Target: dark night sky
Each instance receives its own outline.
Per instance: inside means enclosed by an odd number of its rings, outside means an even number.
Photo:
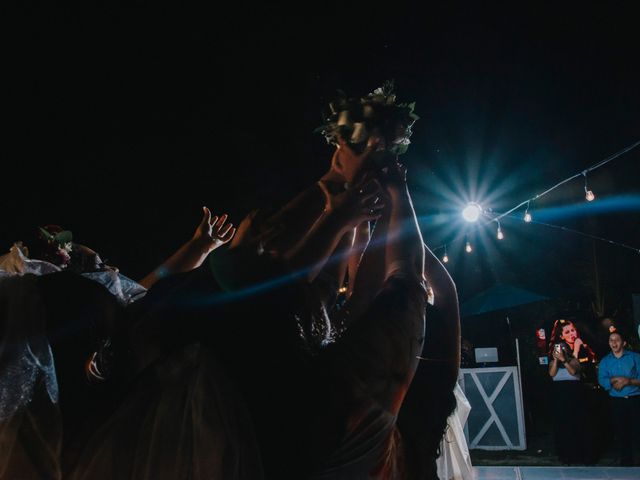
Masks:
[[[547,227],[504,221],[505,242],[497,246],[492,229],[481,228],[469,234],[478,244],[475,255],[463,257],[457,203],[472,197],[497,211],[505,210],[562,179],[640,139],[640,42],[632,13],[618,6],[587,7],[578,2],[561,10],[548,4],[516,9],[476,5],[467,8],[429,7],[425,12],[399,6],[386,14],[311,6],[319,11],[296,14],[274,7],[226,13],[164,14],[142,10],[77,15],[37,12],[16,19],[5,48],[3,111],[6,122],[2,182],[5,189],[0,243],[6,248],[37,224],[58,223],[73,231],[75,240],[93,247],[135,279],[145,273],[189,237],[199,220],[201,205],[230,212],[237,221],[254,206],[278,203],[316,179],[326,167],[332,151],[312,130],[321,123],[320,111],[338,88],[362,96],[393,77],[400,100],[417,101],[418,121],[406,161],[428,245],[449,244],[450,265],[463,297],[500,280],[547,291],[562,286],[573,293],[581,291],[582,277],[591,260],[592,242]],[[576,205],[548,221],[640,247],[638,198],[632,210],[585,211],[580,180],[540,200],[536,209]],[[588,176],[599,201],[625,194],[640,195],[640,148]],[[640,291],[640,255],[598,243],[597,252],[606,286],[623,295]],[[470,195],[476,185],[481,193]]]

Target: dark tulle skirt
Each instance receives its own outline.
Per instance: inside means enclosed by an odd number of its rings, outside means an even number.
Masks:
[[[157,362],[146,369],[122,404],[104,426],[97,431],[87,445],[70,478],[74,480],[126,479],[145,480],[215,479],[244,480],[263,478],[259,453],[245,405],[211,354],[198,344],[193,344]]]

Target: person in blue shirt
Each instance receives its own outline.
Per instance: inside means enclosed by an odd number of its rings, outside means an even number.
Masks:
[[[636,449],[640,446],[640,354],[625,349],[627,343],[619,331],[609,333],[609,344],[611,352],[601,360],[598,372],[598,379],[601,386],[609,393],[612,418],[619,445],[620,463],[625,466],[633,465],[634,442]]]

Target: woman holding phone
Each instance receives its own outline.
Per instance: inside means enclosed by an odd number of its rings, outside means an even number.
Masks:
[[[580,359],[583,347],[588,348],[580,338],[578,331],[573,322],[563,319],[559,319],[554,322],[549,347],[549,354],[550,360],[548,372],[553,381],[553,387],[554,435],[557,455],[562,463],[566,464],[587,463],[589,448],[586,441],[586,429],[585,425],[586,413],[586,397],[583,384],[581,380],[582,367]]]

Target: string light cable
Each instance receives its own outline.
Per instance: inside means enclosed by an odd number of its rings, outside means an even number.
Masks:
[[[636,247],[609,239],[584,232],[560,225],[557,225],[539,221],[531,220],[530,223],[560,230],[587,238],[599,241],[614,246],[620,247],[634,252],[640,255],[640,248]],[[449,242],[430,249],[434,252],[444,249],[447,263],[449,260],[447,253],[447,245],[463,238],[465,238],[465,250],[470,253],[466,247],[471,247],[466,234],[459,234]],[[496,215],[494,218],[487,219],[483,225],[487,225],[495,221],[498,223],[498,232],[502,233],[501,227],[498,218],[505,218],[505,213]],[[520,220],[520,217],[513,214],[509,214],[508,218],[515,220]]]
[[[587,201],[591,201],[595,199],[595,194],[588,188],[587,179],[587,174],[605,165],[623,155],[640,146],[640,140],[610,156],[563,180],[535,196],[523,201],[512,208],[502,213],[496,215],[492,218],[488,218],[490,211],[484,211],[482,216],[486,218],[484,226],[492,222],[496,222],[498,227],[497,234],[497,239],[501,240],[505,238],[499,221],[505,217],[518,218],[512,213],[526,205],[523,219],[527,223],[533,223],[561,230],[595,240],[630,250],[640,254],[640,249],[632,246],[609,239],[590,234],[566,227],[533,220],[530,210],[531,203],[563,185],[583,175],[585,183],[585,197]],[[448,244],[465,237],[465,249],[469,254],[473,249],[465,233],[453,238]],[[443,249],[446,257],[445,264],[449,259],[446,251],[447,243],[430,249],[434,252]]]
[[[591,201],[596,198],[592,191],[588,190],[586,179],[588,173],[601,167],[634,149],[640,145],[640,140],[636,142],[608,157],[573,175],[563,180],[539,194],[522,202],[498,216],[492,219],[492,221],[497,221],[526,205],[527,207],[526,217],[530,203],[540,198],[563,185],[579,177],[584,176],[585,180],[585,193],[588,201]],[[531,221],[530,214],[529,215],[529,220],[524,221]]]
[[[588,238],[606,243],[633,251],[638,254],[640,254],[640,248],[634,247],[626,244],[602,237],[601,237],[577,230],[569,228],[564,226],[552,224],[547,223],[538,221],[531,221],[533,223],[544,226],[561,230],[567,232],[575,234]]]

